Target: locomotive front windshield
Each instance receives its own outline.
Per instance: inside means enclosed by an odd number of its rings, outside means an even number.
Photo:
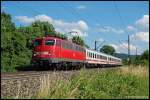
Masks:
[[[45,45],[54,45],[55,44],[55,40],[49,39],[50,40],[45,40]]]
[[[41,40],[35,40],[34,42],[34,46],[38,46],[41,45]]]

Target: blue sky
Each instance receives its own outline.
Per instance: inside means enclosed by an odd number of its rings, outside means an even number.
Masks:
[[[36,20],[47,21],[50,23],[52,23],[58,32],[67,33],[71,31],[77,31],[78,35],[82,36],[86,43],[87,44],[92,48],[94,48],[94,40],[99,40],[99,44],[103,45],[107,44],[111,45],[115,48],[117,52],[126,53],[127,53],[127,37],[129,33],[131,40],[131,54],[135,54],[135,49],[137,46],[138,50],[138,54],[141,54],[144,50],[149,48],[149,2],[147,1],[92,1],[65,1],[67,2],[61,1],[7,1],[3,1],[1,4],[1,10],[5,11],[7,13],[11,14],[12,18],[12,21],[17,25],[15,26],[25,25],[23,26],[29,25]]]

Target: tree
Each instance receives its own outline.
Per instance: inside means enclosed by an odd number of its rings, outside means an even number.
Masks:
[[[1,52],[2,50],[1,55],[2,60],[1,61],[2,69],[8,69],[13,67],[11,66],[19,65],[18,59],[21,59],[20,55],[23,54],[25,54],[27,49],[26,48],[26,36],[25,36],[20,32],[18,32],[16,28],[14,23],[12,23],[11,18],[11,16],[10,15],[5,13],[6,12],[2,12],[1,15]],[[22,56],[23,59],[26,58],[26,54],[23,58]],[[25,62],[25,60],[23,61],[22,59],[22,62]],[[12,62],[13,60],[13,64]]]
[[[141,59],[144,60],[149,60],[149,50],[145,50],[141,55]]]
[[[6,12],[2,12],[1,15],[1,30],[2,34],[4,32],[10,32],[15,31],[15,24],[11,22],[11,16],[10,15],[5,13]]]
[[[54,29],[53,25],[47,22],[35,21],[34,24],[33,22],[31,26],[35,28],[36,27],[37,27],[41,30],[40,31],[43,35],[43,36],[47,35],[54,36],[56,35],[55,27]]]
[[[84,44],[85,44],[83,39],[82,38],[78,36],[74,36],[72,39],[73,42],[82,46],[84,46]]]
[[[100,50],[100,52],[106,53],[107,54],[114,55],[115,51],[115,50],[112,46],[106,45],[104,45]]]

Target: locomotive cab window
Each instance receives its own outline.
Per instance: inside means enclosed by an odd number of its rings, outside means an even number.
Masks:
[[[42,41],[40,40],[35,40],[34,42],[34,46],[38,46],[41,45]]]
[[[55,40],[49,39],[50,40],[45,40],[45,45],[54,45],[55,44]]]

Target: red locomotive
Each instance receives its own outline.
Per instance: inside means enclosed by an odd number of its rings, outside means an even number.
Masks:
[[[72,41],[69,41],[54,37],[45,37],[41,38],[38,38],[34,40],[34,46],[32,58],[32,64],[37,65],[35,64],[42,65],[53,65],[58,66],[72,64],[70,65],[76,64],[74,65],[80,64],[80,65],[84,64],[86,52],[84,48],[84,47],[81,46],[71,42]]]

